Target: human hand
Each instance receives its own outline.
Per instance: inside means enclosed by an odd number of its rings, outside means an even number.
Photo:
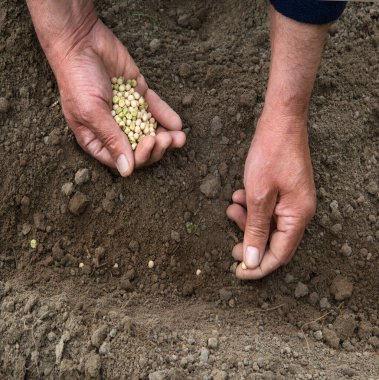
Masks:
[[[257,127],[246,161],[244,173],[244,182],[245,190],[237,190],[233,195],[233,204],[228,207],[227,214],[244,232],[244,240],[233,248],[232,256],[237,260],[241,262],[236,269],[236,276],[242,280],[260,279],[291,260],[302,238],[306,226],[315,212],[316,200],[311,161],[307,138],[306,119],[287,118],[262,115]]]
[[[166,150],[183,146],[186,139],[185,134],[181,131],[182,125],[180,117],[153,91],[149,89],[145,80],[127,50],[115,36],[97,17],[91,0],[61,2],[57,0],[43,2],[28,0],[28,4],[39,39],[56,77],[60,91],[63,113],[79,144],[84,150],[103,163],[111,167],[116,167],[122,176],[128,176],[136,168],[156,162],[162,158]],[[149,105],[149,110],[160,125],[155,136],[145,136],[138,145],[134,153],[126,136],[111,116],[112,96],[111,78],[122,75],[128,79],[136,79],[137,83],[136,89],[146,100]]]

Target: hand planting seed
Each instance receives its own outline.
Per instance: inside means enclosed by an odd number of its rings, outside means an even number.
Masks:
[[[148,104],[142,95],[135,90],[137,84],[136,80],[126,80],[122,75],[118,78],[115,77],[111,78],[113,95],[112,101],[113,105],[111,113],[117,123],[127,136],[131,145],[134,151],[142,138],[147,135],[156,136],[157,122],[148,110]]]

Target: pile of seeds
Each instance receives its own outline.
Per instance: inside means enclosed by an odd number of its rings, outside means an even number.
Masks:
[[[157,127],[157,122],[147,110],[148,109],[148,105],[144,97],[135,90],[137,84],[136,80],[126,80],[122,75],[118,78],[114,77],[111,79],[113,92],[113,104],[112,115],[117,123],[125,133],[127,135],[133,150],[135,150],[138,144],[145,135],[155,136]]]

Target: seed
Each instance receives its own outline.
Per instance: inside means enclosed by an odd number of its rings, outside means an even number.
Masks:
[[[199,269],[197,269],[196,274],[198,276],[201,274],[201,270]]]
[[[241,267],[243,270],[247,270],[248,268],[244,262],[242,262]]]
[[[82,261],[79,265],[79,268],[83,268],[84,267],[84,263]]]
[[[30,242],[30,245],[32,249],[36,249],[37,245],[37,241],[36,239],[32,239]]]
[[[154,261],[150,260],[148,263],[148,268],[152,269],[154,266]]]
[[[147,112],[148,104],[144,98],[135,88],[138,82],[134,79],[125,80],[123,76],[111,78],[112,86],[112,107],[111,114],[120,127],[128,137],[134,151],[136,149],[137,145],[145,135],[155,136],[157,124],[150,112]]]
[[[115,263],[113,267],[116,269],[119,267],[118,263]]]

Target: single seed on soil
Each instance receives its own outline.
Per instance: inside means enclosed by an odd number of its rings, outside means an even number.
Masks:
[[[201,274],[201,270],[199,269],[197,269],[196,274],[198,276]]]
[[[84,267],[84,263],[82,262],[80,263],[79,264],[79,268],[83,268]]]
[[[34,239],[33,238],[30,242],[30,245],[32,249],[36,249],[37,245],[37,241]]]
[[[135,79],[127,80],[122,76],[111,78],[112,88],[112,106],[111,115],[126,135],[127,135],[133,150],[135,150],[138,144],[145,135],[156,136],[157,122],[152,116],[150,112],[147,112],[148,104],[142,95],[135,90],[137,83]]]
[[[152,269],[154,266],[154,261],[150,260],[148,263],[148,268]]]
[[[119,267],[118,264],[119,263],[115,263],[113,267],[117,269]]]
[[[243,270],[247,270],[248,269],[245,263],[243,261],[241,265],[241,266]]]

